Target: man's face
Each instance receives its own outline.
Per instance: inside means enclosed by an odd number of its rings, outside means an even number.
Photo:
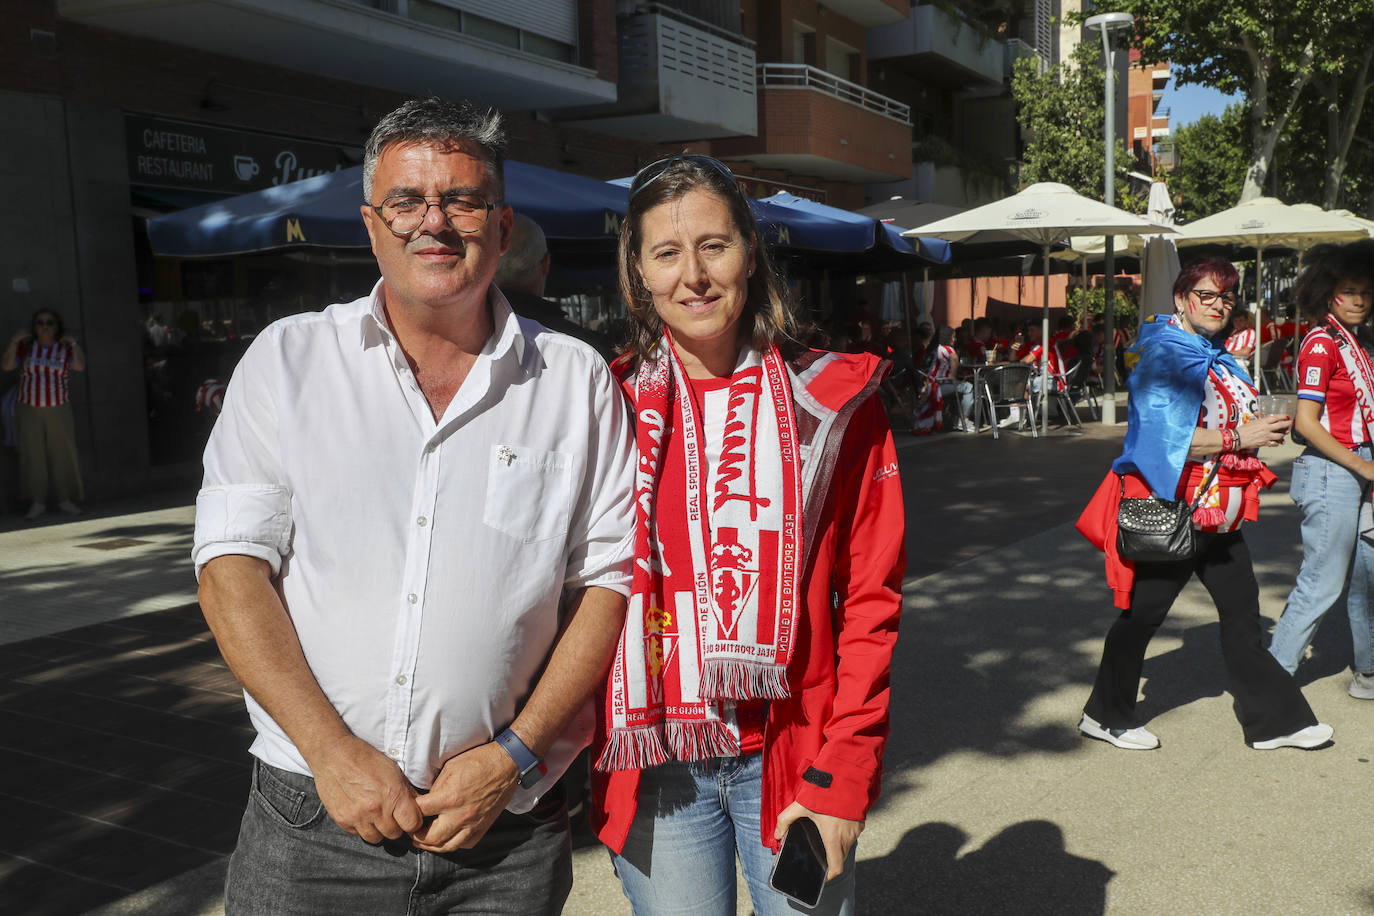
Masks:
[[[361,211],[385,285],[388,304],[400,308],[435,308],[483,301],[500,259],[509,246],[513,213],[508,206],[497,206],[475,232],[459,232],[450,226],[440,206],[429,207],[420,226],[406,236],[395,235],[377,212],[365,204]],[[380,206],[387,197],[406,195],[426,197],[433,204],[446,195],[476,196],[493,203],[498,195],[486,163],[472,147],[447,148],[426,143],[390,144],[379,155],[374,173],[371,204]]]

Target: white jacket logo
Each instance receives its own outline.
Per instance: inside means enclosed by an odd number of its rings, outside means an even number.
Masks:
[[[873,477],[873,482],[875,483],[898,476],[898,467],[896,461],[883,466]]]

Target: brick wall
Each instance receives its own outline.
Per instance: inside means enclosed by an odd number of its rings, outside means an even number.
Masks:
[[[896,180],[910,176],[910,126],[817,91],[802,89],[766,89],[760,95],[759,137],[716,140],[711,147],[722,156],[775,155],[812,155],[882,173]],[[798,183],[809,184],[814,182],[798,179]]]
[[[618,60],[616,12],[616,0],[578,0],[578,26],[580,49],[580,65],[596,71],[601,78],[613,82],[618,81]]]

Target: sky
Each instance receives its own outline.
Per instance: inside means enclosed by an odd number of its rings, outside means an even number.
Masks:
[[[1166,85],[1160,106],[1170,108],[1170,127],[1174,128],[1191,123],[1206,114],[1220,115],[1227,105],[1241,100],[1241,96],[1228,96],[1212,88],[1198,85],[1177,86],[1171,79]]]

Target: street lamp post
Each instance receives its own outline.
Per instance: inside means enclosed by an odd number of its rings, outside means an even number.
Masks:
[[[1100,29],[1104,56],[1104,87],[1105,101],[1104,122],[1105,155],[1104,174],[1104,201],[1110,206],[1114,206],[1115,100],[1115,75],[1114,54],[1109,36],[1111,32],[1131,28],[1135,18],[1129,13],[1113,12],[1094,15],[1084,22],[1088,30]],[[1104,424],[1116,424],[1116,377],[1114,290],[1114,236],[1107,234],[1104,241],[1105,300],[1104,305],[1105,330],[1103,380],[1102,419]]]

